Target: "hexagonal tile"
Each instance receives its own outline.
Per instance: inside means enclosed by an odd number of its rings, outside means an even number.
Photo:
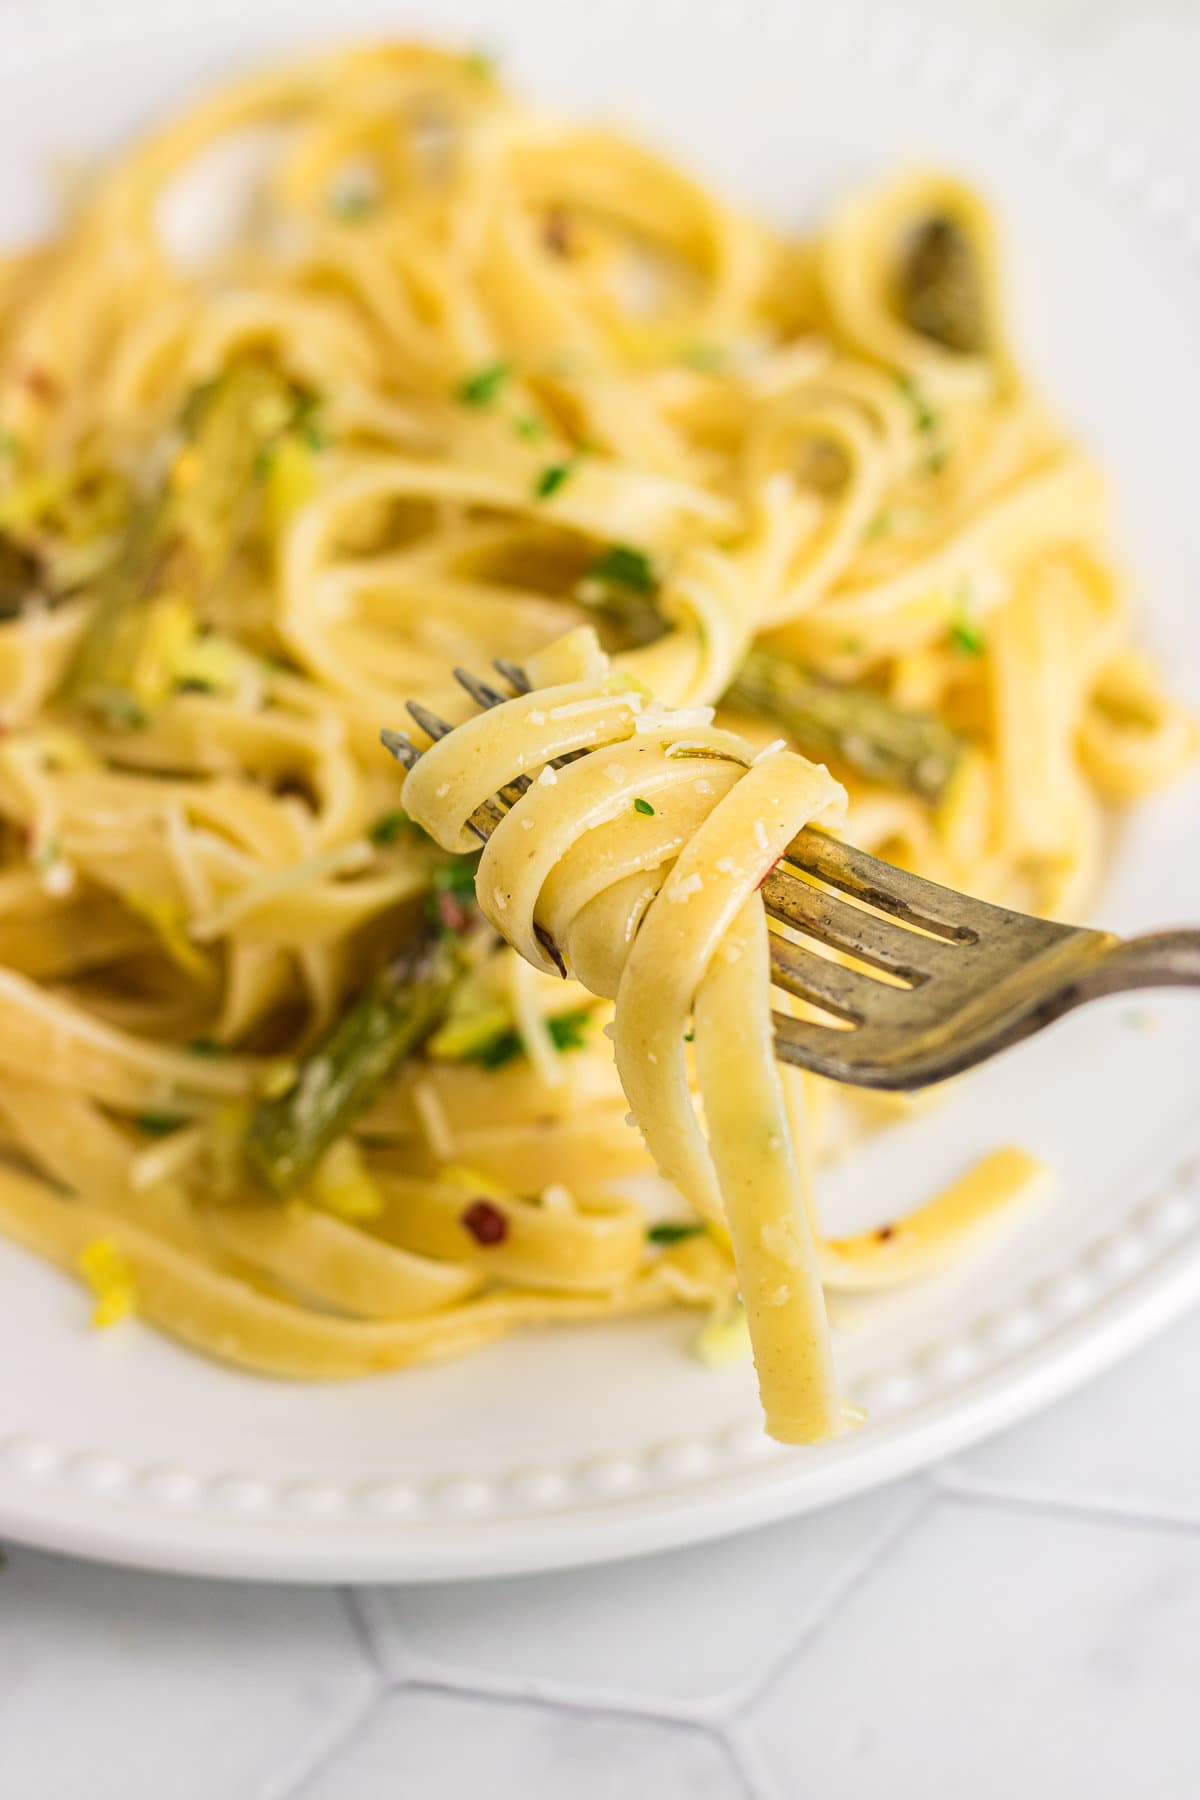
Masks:
[[[390,1693],[346,1744],[340,1747],[295,1794],[295,1800],[380,1800],[380,1796],[413,1793],[425,1800],[455,1800],[486,1793],[490,1800],[623,1800],[650,1795],[656,1800],[750,1800],[724,1746],[696,1728],[626,1717],[604,1716],[513,1701],[499,1702],[426,1690]]]
[[[952,1460],[938,1476],[946,1484],[971,1491],[1109,1508],[1136,1515],[1200,1523],[1200,1441],[1186,1423],[1200,1417],[1200,1314],[1198,1310],[1124,1363],[1060,1405]]]
[[[72,1562],[12,1549],[0,1580],[0,1763],[10,1773],[0,1778],[7,1800],[67,1800],[214,1800],[214,1796],[265,1796],[281,1773],[305,1766],[309,1753],[365,1704],[377,1680],[337,1593],[172,1579]],[[23,1770],[30,1786],[10,1785]]]
[[[851,1575],[897,1531],[918,1503],[918,1489],[905,1485],[806,1518],[754,1532],[732,1541],[610,1567],[452,1587],[371,1590],[362,1599],[385,1662],[392,1672],[496,1691],[566,1697],[587,1703],[693,1711],[741,1696],[818,1620]]]
[[[1087,1795],[1089,1800],[1126,1800],[1130,1794],[1153,1794],[1156,1800],[1194,1800],[1197,1772],[1195,1647],[1200,1631],[1200,1540],[1181,1534],[1006,1511],[945,1499],[927,1512],[768,1687],[741,1727],[752,1759],[762,1760],[779,1800],[804,1793],[839,1800],[886,1793],[890,1800],[928,1800],[931,1795],[970,1795],[972,1800],[1012,1800],[1012,1796]]]

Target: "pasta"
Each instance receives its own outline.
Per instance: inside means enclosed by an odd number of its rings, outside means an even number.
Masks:
[[[810,817],[950,884],[1062,916],[1084,906],[1102,867],[1107,816],[1171,778],[1192,756],[1195,731],[1134,645],[1100,477],[1027,390],[1006,344],[993,229],[980,199],[947,175],[916,172],[845,204],[817,236],[799,241],[746,216],[653,153],[608,131],[537,115],[511,99],[480,58],[403,44],[327,53],[219,92],[84,182],[53,235],[0,261],[0,1229],[88,1282],[101,1324],[134,1313],[214,1358],[292,1379],[345,1378],[468,1350],[523,1324],[603,1318],[680,1305],[706,1310],[705,1353],[736,1335],[741,1288],[772,1431],[802,1441],[841,1428],[821,1290],[866,1290],[921,1273],[1034,1178],[1010,1151],[909,1219],[831,1243],[801,1201],[808,1143],[827,1154],[888,1112],[772,1065],[764,920],[750,880]],[[513,658],[551,690],[456,729],[404,785],[376,736],[408,697],[462,720],[449,669]],[[485,791],[525,769],[547,769],[479,859],[462,823]],[[661,1218],[634,1183],[657,1162],[681,1191]],[[768,1148],[750,1157],[729,1114],[733,1097]],[[537,926],[571,963],[565,985]],[[552,781],[555,757],[590,750]]]

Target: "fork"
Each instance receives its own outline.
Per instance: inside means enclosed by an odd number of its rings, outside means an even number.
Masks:
[[[947,1079],[1030,1037],[1075,1008],[1106,995],[1151,987],[1200,986],[1200,929],[1177,929],[1124,940],[1109,932],[1062,925],[978,900],[888,864],[809,826],[800,832],[760,888],[771,923],[770,961],[773,984],[821,1011],[821,1021],[773,1014],[778,1058],[841,1083],[884,1090],[915,1090]],[[482,842],[530,784],[522,775],[477,809],[468,824]],[[458,667],[453,676],[480,708],[493,708],[510,696]],[[417,701],[406,706],[419,730],[436,742],[453,728]],[[384,730],[382,743],[408,769],[422,753],[405,734]],[[531,691],[521,667],[501,658],[492,667],[515,694]],[[821,955],[810,946],[815,943],[854,959],[851,966]],[[564,976],[567,969],[547,933],[538,935]]]

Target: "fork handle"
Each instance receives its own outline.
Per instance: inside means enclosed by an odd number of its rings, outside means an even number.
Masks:
[[[1079,982],[1081,1000],[1088,1000],[1110,994],[1144,988],[1200,985],[1200,929],[1180,929],[1153,933],[1118,942]]]

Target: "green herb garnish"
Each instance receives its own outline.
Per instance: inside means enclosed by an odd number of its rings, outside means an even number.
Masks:
[[[966,617],[960,617],[951,624],[949,634],[950,642],[953,648],[963,654],[972,657],[979,657],[985,652],[986,641],[980,628]]]
[[[651,803],[640,797],[636,797],[633,801],[633,811],[644,816],[654,816],[656,810]]]
[[[662,1220],[647,1227],[646,1236],[648,1242],[655,1245],[669,1246],[706,1234],[706,1225],[700,1221],[680,1221]]]
[[[916,430],[925,435],[932,434],[938,427],[938,416],[929,403],[922,388],[910,374],[902,372],[896,375],[896,383],[912,408]]]
[[[147,1112],[137,1116],[133,1122],[137,1130],[149,1136],[160,1137],[168,1135],[174,1131],[184,1122],[180,1117],[175,1115]]]
[[[622,588],[643,595],[650,595],[655,591],[656,583],[652,566],[648,558],[642,551],[626,544],[614,543],[606,548],[585,572],[585,578],[599,581],[609,586]]]
[[[985,649],[985,637],[980,627],[971,615],[970,591],[966,583],[961,583],[956,594],[956,613],[949,627],[949,640],[953,648],[962,654],[973,657],[981,656]]]
[[[467,1052],[460,1060],[476,1063],[488,1070],[496,1070],[525,1055],[524,1041],[516,1030],[506,1028]],[[548,1016],[545,1022],[554,1047],[561,1053],[585,1047],[587,1030],[592,1016],[589,1008]]]
[[[217,1057],[225,1054],[225,1048],[215,1040],[207,1037],[201,1037],[190,1040],[186,1045],[186,1049],[193,1055],[207,1057]]]
[[[535,415],[522,415],[514,419],[512,429],[516,435],[526,441],[531,442],[541,441],[547,434],[548,428],[544,420]]]
[[[423,840],[428,837],[423,829],[400,808],[382,815],[372,823],[367,832],[368,840],[378,847],[390,846],[400,837],[410,835]]]
[[[467,51],[462,58],[463,67],[470,74],[483,81],[495,81],[497,73],[497,56],[481,46]]]
[[[544,500],[550,498],[563,487],[573,472],[574,464],[569,461],[546,466],[536,478],[533,491],[536,498]]]
[[[455,396],[460,403],[478,409],[489,408],[498,398],[501,391],[513,374],[512,364],[506,361],[497,361],[482,368],[463,380],[455,390]]]

